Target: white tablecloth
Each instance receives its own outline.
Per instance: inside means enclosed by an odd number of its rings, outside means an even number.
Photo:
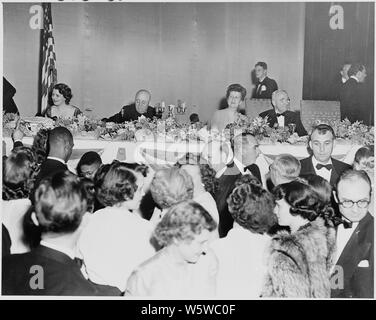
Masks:
[[[172,163],[187,152],[198,153],[202,150],[204,143],[202,142],[167,143],[114,141],[74,139],[74,148],[71,158],[68,162],[68,166],[74,171],[79,159],[83,153],[92,150],[97,151],[101,156],[103,163],[109,163],[115,159],[128,162],[154,162],[154,164],[161,164]],[[263,177],[269,170],[269,166],[275,156],[284,153],[293,154],[296,158],[301,159],[309,156],[306,145],[295,145],[278,143],[273,145],[267,144],[261,144],[260,149],[262,153],[258,158],[256,162],[260,168]],[[333,152],[333,157],[352,165],[356,151],[362,146],[358,145],[344,144],[336,143]],[[11,151],[13,144],[11,137],[3,137],[6,147],[6,156]],[[33,140],[31,137],[24,137],[23,141],[24,145],[31,145]],[[144,150],[149,150],[149,153],[145,155]]]

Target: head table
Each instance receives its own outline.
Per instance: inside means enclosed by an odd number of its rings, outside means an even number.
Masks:
[[[101,156],[103,163],[109,163],[116,159],[121,161],[145,163],[152,165],[162,165],[171,164],[188,152],[195,153],[200,153],[205,143],[200,141],[180,142],[144,142],[118,141],[98,140],[74,138],[74,146],[72,155],[68,163],[68,167],[74,172],[81,155],[88,151],[97,151]],[[262,177],[269,171],[269,167],[274,157],[280,154],[285,153],[291,154],[298,159],[302,159],[309,156],[306,144],[275,143],[277,144],[260,144],[259,148],[261,153],[256,162],[260,169]],[[332,157],[352,165],[356,151],[362,146],[339,141],[335,143]],[[11,137],[2,137],[5,144],[5,152],[7,156],[13,147],[13,143]],[[24,137],[23,140],[24,145],[28,146],[32,145],[33,137]]]

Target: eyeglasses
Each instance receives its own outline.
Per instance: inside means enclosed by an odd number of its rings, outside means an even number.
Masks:
[[[351,200],[346,200],[342,202],[337,203],[340,205],[344,207],[345,208],[352,208],[354,205],[355,204],[360,208],[365,208],[370,204],[370,200],[360,200],[355,202]]]

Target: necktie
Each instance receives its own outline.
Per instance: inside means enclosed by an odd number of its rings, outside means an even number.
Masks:
[[[352,228],[352,222],[346,220],[342,220],[344,221],[342,222],[345,229]]]
[[[276,113],[277,117],[284,116],[285,116],[285,112],[281,113]]]
[[[260,83],[259,82],[256,93],[258,95],[260,95],[261,91],[262,84]]]
[[[319,170],[323,168],[325,168],[329,171],[333,168],[332,164],[322,165],[324,164],[317,164],[316,166],[317,170]]]

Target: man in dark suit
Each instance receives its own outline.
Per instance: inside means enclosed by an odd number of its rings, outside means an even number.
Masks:
[[[259,116],[263,118],[268,117],[268,122],[270,127],[284,127],[290,124],[295,124],[295,130],[299,136],[308,135],[302,123],[298,113],[289,110],[290,103],[290,99],[286,91],[282,90],[278,90],[273,92],[271,102],[272,100],[273,109],[270,109],[259,114]]]
[[[276,81],[268,77],[267,76],[267,64],[264,62],[258,62],[255,66],[255,73],[257,80],[257,81],[252,97],[256,99],[270,99],[272,95],[273,92],[278,89],[278,87]]]
[[[151,99],[151,95],[149,91],[142,89],[136,93],[135,102],[129,105],[123,107],[120,112],[108,118],[101,119],[103,120],[101,121],[120,123],[127,121],[132,121],[137,120],[140,116],[144,116],[147,118],[152,119],[156,114],[155,108],[149,105]]]
[[[261,184],[261,175],[258,166],[254,163],[259,154],[258,144],[255,138],[249,134],[243,134],[234,138],[233,143],[233,151],[227,144],[223,144],[218,142],[211,142],[203,149],[202,157],[208,160],[209,163],[217,173],[216,177],[219,181],[219,187],[215,201],[216,200],[219,216],[219,224],[218,229],[220,237],[225,237],[233,225],[233,219],[228,210],[227,199],[230,194],[233,190],[235,186],[235,182],[243,175],[248,174],[252,175],[258,179]]]
[[[85,190],[78,177],[67,171],[57,173],[42,181],[35,194],[36,204],[33,219],[42,232],[42,239],[39,246],[27,253],[10,255],[3,259],[2,272],[2,295],[67,295],[71,296],[120,295],[120,291],[116,288],[95,284],[84,277],[80,270],[79,264],[75,261],[76,245],[82,229],[80,227],[83,223],[87,209],[87,203]]]
[[[364,82],[367,75],[365,66],[360,63],[352,64],[348,71],[349,79],[345,82],[340,91],[340,101],[341,119],[348,118],[351,122],[362,121],[367,125],[370,121],[369,116],[370,112],[368,109],[368,105],[365,100],[366,98],[362,92],[362,83]]]
[[[374,220],[368,211],[371,197],[371,182],[368,176],[364,171],[348,170],[342,174],[337,184],[335,198],[342,216],[348,222],[343,225],[339,225],[337,231],[337,249],[336,264],[332,272],[332,283],[331,298],[374,298]]]
[[[351,168],[351,166],[335,159],[331,157],[333,151],[335,140],[335,134],[333,128],[326,124],[320,124],[313,128],[313,129],[309,139],[309,147],[313,154],[309,157],[301,160],[301,175],[311,174],[318,175],[325,179],[334,187],[342,172]]]
[[[67,170],[67,166],[66,163],[69,159],[72,153],[73,148],[74,144],[73,141],[73,137],[71,133],[67,128],[63,127],[57,127],[50,131],[48,140],[49,148],[49,154],[46,160],[42,163],[39,174],[36,178],[35,184],[36,188],[42,179],[51,175],[57,172]]]

